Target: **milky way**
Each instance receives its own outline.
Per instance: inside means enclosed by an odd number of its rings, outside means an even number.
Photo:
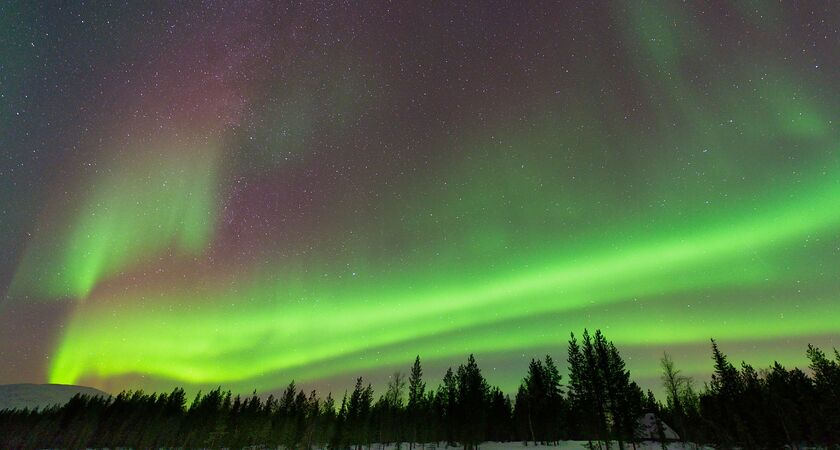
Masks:
[[[629,357],[628,367],[645,386],[657,389],[657,358],[667,349],[686,372],[702,379],[710,369],[708,339],[714,337],[738,360],[803,366],[805,344],[837,345],[840,338],[840,139],[839,8],[776,4],[729,7],[631,2],[597,6],[482,2],[470,6],[293,4],[208,2],[195,5],[68,8],[10,3],[3,8],[2,100],[2,229],[4,233],[0,351],[9,362],[0,380],[87,384],[105,389],[225,386],[238,391],[271,391],[290,381],[341,391],[359,374],[381,378],[422,355],[432,377],[475,352],[492,382],[513,390],[531,357],[550,352],[563,361],[569,332],[600,327]]]

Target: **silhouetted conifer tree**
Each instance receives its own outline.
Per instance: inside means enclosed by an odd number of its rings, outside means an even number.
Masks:
[[[426,422],[425,387],[423,380],[423,373],[420,361],[419,354],[415,360],[410,372],[408,392],[408,401],[406,410],[410,444],[408,449],[413,450],[414,444],[420,441],[419,428]]]
[[[712,357],[714,364],[714,369],[708,390],[701,398],[701,414],[710,419],[711,431],[714,435],[717,442],[722,446],[728,448],[734,445],[741,440],[739,436],[744,429],[742,420],[738,412],[742,389],[741,379],[737,370],[719,349],[716,341],[712,339]]]
[[[347,395],[346,391],[343,396],[341,404],[336,416],[333,429],[333,433],[330,439],[329,449],[334,450],[345,449],[349,444],[347,428],[348,424]]]
[[[425,448],[425,444],[432,441],[440,442],[443,438],[443,428],[442,417],[439,413],[435,405],[437,404],[436,391],[429,388],[423,401],[423,420],[424,426],[419,427],[419,441],[423,448]]]
[[[569,425],[571,438],[585,440],[600,439],[598,428],[597,401],[592,393],[591,380],[584,352],[573,333],[571,333],[568,349],[569,381],[568,388],[568,399],[569,403],[568,414],[566,421]],[[584,336],[589,339],[587,332]]]
[[[345,430],[349,439],[349,443],[355,446],[357,450],[361,450],[362,446],[370,444],[371,440],[370,418],[373,395],[373,391],[370,383],[365,387],[363,384],[363,379],[359,377],[349,399],[347,409],[347,425]]]
[[[532,420],[529,408],[528,392],[525,383],[521,383],[517,390],[513,412],[514,424],[514,428],[519,439],[527,446],[529,441],[535,441],[535,433],[532,432],[533,428]]]
[[[547,412],[546,420],[548,429],[548,433],[546,439],[556,443],[564,437],[565,425],[563,420],[565,416],[566,404],[561,385],[562,377],[553,359],[550,355],[545,355],[544,365],[546,374]]]
[[[465,450],[473,449],[484,440],[486,429],[486,419],[489,390],[489,386],[481,373],[472,353],[468,359],[467,364],[459,366],[456,377],[457,395],[457,404],[456,409],[459,420],[458,435],[458,440],[463,446]]]
[[[608,425],[607,396],[607,381],[604,377],[605,372],[602,366],[606,364],[606,360],[602,361],[597,352],[597,342],[594,343],[587,330],[584,330],[582,351],[584,363],[584,385],[593,408],[593,415],[590,419],[592,428],[591,432],[596,441],[602,441],[607,450],[611,447],[611,438]]]
[[[821,349],[808,345],[807,354],[813,374],[813,379],[815,394],[820,400],[816,409],[816,413],[820,418],[815,434],[816,440],[829,446],[840,445],[840,394],[840,354],[835,348],[834,352],[835,360],[830,360]]]
[[[517,418],[518,427],[523,436],[527,436],[535,445],[539,442],[545,443],[558,441],[560,437],[563,408],[562,391],[560,387],[561,377],[551,357],[547,355],[544,362],[532,359],[529,365],[528,372],[517,393],[517,402],[514,414]]]
[[[510,441],[513,435],[512,422],[512,407],[510,399],[497,387],[493,387],[489,392],[487,408],[487,428],[485,434],[485,439],[492,441]]]
[[[456,432],[460,429],[461,423],[460,417],[457,410],[458,402],[458,388],[456,378],[451,368],[448,368],[438,389],[436,397],[436,409],[443,433],[442,436],[448,444],[454,445],[456,438]]]
[[[378,427],[377,434],[378,442],[385,445],[395,443],[399,448],[403,440],[403,418],[405,411],[403,405],[403,394],[405,387],[405,383],[404,378],[401,372],[395,372],[390,379],[385,393],[374,406],[373,414],[375,418]]]

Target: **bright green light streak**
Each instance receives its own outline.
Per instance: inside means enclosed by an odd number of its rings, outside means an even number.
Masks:
[[[551,257],[505,276],[495,274],[480,282],[465,282],[457,288],[439,292],[435,287],[411,296],[408,288],[391,287],[384,292],[366,291],[366,295],[350,296],[332,286],[306,293],[285,289],[283,281],[257,280],[249,290],[186,300],[186,306],[176,298],[165,298],[151,306],[147,302],[117,301],[76,313],[54,358],[50,376],[52,382],[71,383],[84,376],[108,377],[139,372],[191,383],[243,381],[269,372],[298,373],[315,364],[350,353],[426,338],[445,332],[543,314],[556,313],[643,296],[670,294],[717,286],[752,286],[779,277],[778,268],[771,262],[774,250],[788,246],[800,239],[834,230],[840,223],[840,211],[832,207],[840,201],[840,185],[831,181],[766,203],[761,211],[737,215],[707,230],[622,246],[618,241],[607,251],[597,248],[572,260],[551,261]],[[467,336],[477,352],[485,349],[506,350],[534,344],[539,339],[525,331],[507,331],[496,338]],[[708,337],[709,331],[702,326],[686,327],[680,331],[634,330],[645,335],[645,342],[679,342]],[[756,329],[742,324],[740,333],[725,334],[732,337],[755,337]],[[793,328],[764,329],[763,336],[797,332]],[[809,330],[833,331],[833,323],[815,323]],[[630,331],[611,336],[633,342]],[[444,349],[428,348],[436,358],[446,354]],[[762,264],[754,263],[757,255],[766,261]]]
[[[72,220],[69,230],[58,230],[56,225],[50,226],[31,243],[13,281],[11,292],[16,297],[27,295],[35,298],[87,297],[96,285],[108,277],[129,269],[148,258],[159,255],[171,248],[190,255],[199,254],[210,242],[215,225],[216,150],[207,142],[161,144],[163,156],[146,151],[126,159],[103,173],[88,189],[89,194],[78,210],[71,213]]]

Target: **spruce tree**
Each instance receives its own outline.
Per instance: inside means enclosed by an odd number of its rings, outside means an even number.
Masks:
[[[712,392],[728,398],[735,398],[740,390],[740,382],[737,369],[729,362],[726,356],[719,349],[716,341],[712,339],[712,345],[714,366],[714,370],[711,377],[710,388]]]
[[[373,395],[373,391],[370,383],[365,387],[363,383],[363,378],[358,377],[354,389],[348,401],[347,412],[347,425],[348,437],[351,445],[355,445],[356,450],[361,450],[362,446],[371,443],[370,428],[370,419]]]
[[[744,424],[739,413],[742,394],[742,386],[740,374],[736,368],[729,362],[727,357],[719,349],[716,341],[712,338],[712,357],[714,364],[714,370],[711,376],[708,390],[701,399],[701,412],[704,417],[712,418],[711,422],[715,425],[712,430],[716,437],[716,441],[724,447],[730,447],[738,443],[744,430]]]
[[[498,387],[492,387],[488,395],[486,430],[485,436],[486,440],[500,442],[506,442],[510,440],[512,436],[512,429],[511,425],[512,417],[512,408],[510,400]]]
[[[387,389],[385,394],[386,410],[388,414],[387,420],[385,421],[386,427],[386,434],[388,438],[388,442],[395,442],[398,449],[402,442],[404,433],[403,424],[404,411],[403,398],[405,387],[405,380],[403,374],[397,370],[392,376],[388,383]]]
[[[438,411],[443,430],[443,435],[448,444],[454,444],[457,432],[461,429],[461,419],[457,411],[458,403],[458,387],[455,375],[451,368],[448,368],[438,389],[437,396]]]
[[[558,443],[563,436],[563,418],[565,414],[565,402],[563,396],[563,391],[561,385],[562,378],[557,367],[550,355],[546,355],[544,360],[547,398],[547,404],[546,425],[548,429],[547,439],[553,442]]]
[[[429,389],[423,402],[423,426],[419,427],[418,434],[419,440],[425,449],[425,443],[432,441],[438,442],[444,439],[443,434],[444,427],[441,413],[442,409],[438,407],[439,403],[435,390]]]
[[[635,435],[637,419],[640,411],[635,408],[637,394],[631,384],[629,373],[626,369],[625,364],[614,344],[606,340],[600,330],[596,330],[594,346],[598,361],[597,366],[603,385],[603,408],[610,419],[606,425],[608,429],[608,438],[617,440],[620,449],[624,450],[624,443],[633,439]],[[641,401],[637,402],[640,410]]]
[[[335,407],[335,401],[330,391],[327,395],[322,404],[320,416],[321,418],[320,427],[317,428],[315,444],[320,448],[327,448],[331,441],[332,436],[335,432],[336,426],[337,413]]]
[[[457,394],[457,408],[459,419],[459,439],[465,450],[471,450],[484,440],[486,429],[486,421],[489,387],[480,370],[473,355],[471,353],[466,364],[459,366],[456,376]]]
[[[518,437],[523,443],[527,447],[529,440],[533,440],[532,425],[529,407],[530,409],[527,389],[524,380],[518,388],[515,398],[515,402],[513,411],[514,429]]]
[[[816,408],[816,412],[819,418],[815,427],[818,440],[830,447],[840,444],[840,408],[836,407],[840,404],[840,355],[835,348],[834,352],[835,360],[829,359],[821,349],[809,344],[807,350],[807,356],[810,362],[809,366],[813,373],[814,390],[818,401]]]
[[[425,395],[425,384],[422,379],[423,373],[419,356],[418,354],[411,369],[409,380],[407,412],[410,431],[410,440],[409,449],[413,450],[414,443],[418,442],[418,428],[423,425],[425,407],[424,403]]]
[[[583,344],[582,351],[584,363],[584,383],[593,409],[592,415],[589,419],[592,427],[592,435],[596,441],[602,441],[607,450],[611,448],[611,440],[610,431],[608,426],[607,407],[608,402],[606,388],[607,380],[604,380],[606,359],[598,355],[598,341],[601,337],[600,332],[596,332],[596,339],[594,343],[586,328],[583,334]]]
[[[583,352],[574,334],[571,332],[568,348],[568,363],[569,369],[568,398],[569,404],[567,421],[570,431],[570,437],[574,439],[583,439],[590,440],[594,434],[595,410],[591,393],[589,389],[588,376],[586,369],[586,364]]]
[[[345,390],[341,404],[337,413],[333,433],[330,439],[329,450],[342,450],[348,447],[350,443],[350,439],[348,427],[348,398]]]
[[[523,409],[523,413],[527,419],[528,433],[531,441],[536,445],[538,435],[540,441],[545,441],[545,432],[543,425],[545,417],[548,412],[545,406],[547,394],[545,371],[541,361],[532,359],[529,365],[528,372],[523,382],[524,392],[525,392]]]

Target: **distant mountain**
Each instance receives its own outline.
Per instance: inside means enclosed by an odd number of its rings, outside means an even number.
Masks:
[[[109,396],[109,394],[94,388],[82,386],[53,384],[8,384],[6,385],[0,385],[0,410],[7,409],[16,409],[42,407],[58,404],[62,405],[69,401],[73,396],[79,393],[95,396]]]

